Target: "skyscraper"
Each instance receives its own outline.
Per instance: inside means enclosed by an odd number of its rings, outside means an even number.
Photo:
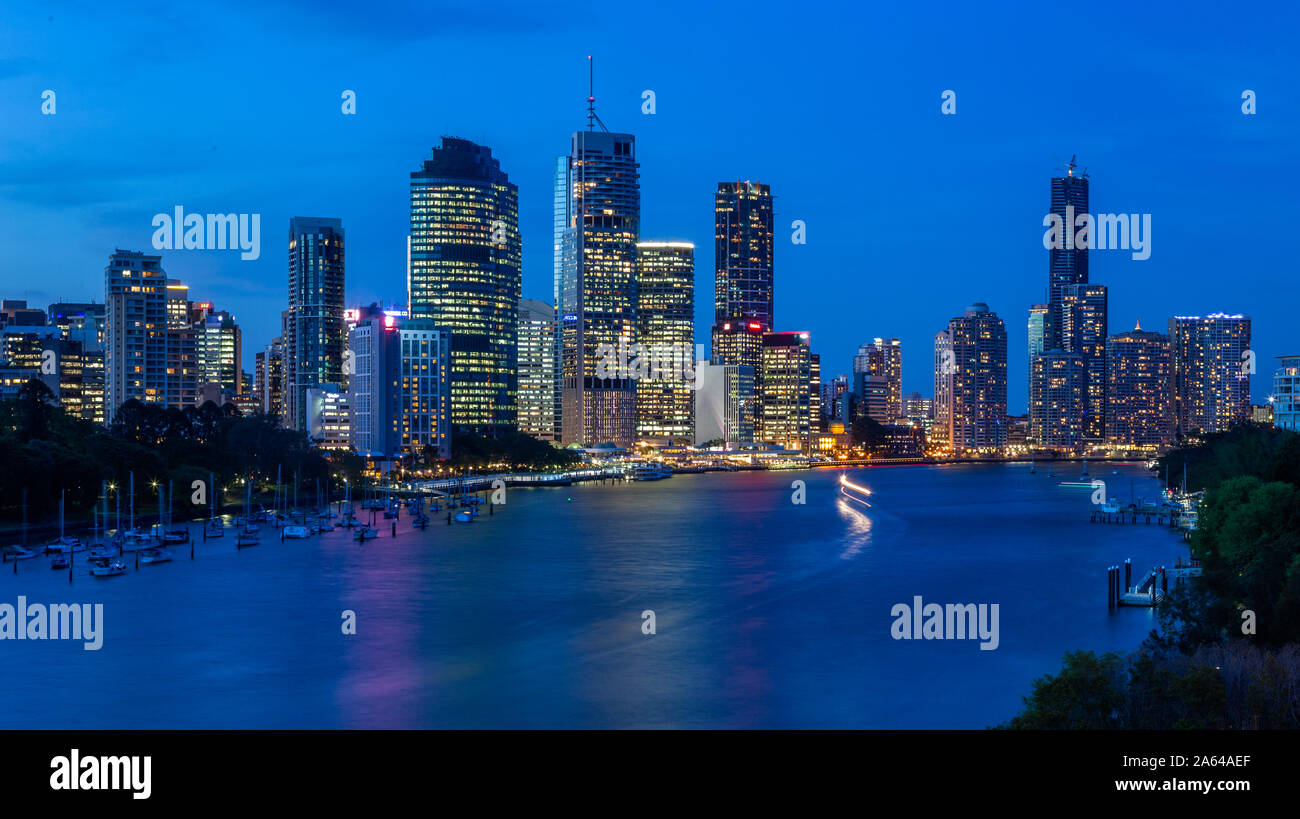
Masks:
[[[871,343],[861,345],[854,359],[855,394],[864,402],[870,417],[882,424],[891,423],[902,416],[901,341],[896,338],[875,338]]]
[[[774,258],[773,199],[768,185],[739,181],[718,184],[715,200],[715,326],[730,321],[756,321],[769,328],[774,326]]]
[[[288,236],[289,263],[288,267],[289,307],[283,318],[284,342],[284,376],[285,426],[297,430],[306,430],[306,390],[326,384],[338,384],[344,381],[343,365],[346,336],[344,323],[345,243],[341,220],[333,218],[294,217],[290,220]]]
[[[668,441],[692,438],[694,425],[694,259],[694,244],[687,242],[641,242],[637,244],[638,260],[637,350],[650,357],[648,378],[639,376],[636,390],[636,431],[638,439]]]
[[[1171,347],[1173,409],[1176,435],[1182,439],[1198,434],[1225,431],[1235,423],[1250,419],[1250,393],[1249,378],[1254,368],[1254,355],[1250,348],[1251,322],[1247,316],[1216,313],[1205,317],[1174,317],[1169,320],[1169,336]]]
[[[1039,353],[1031,362],[1032,401],[1029,408],[1029,436],[1038,447],[1068,454],[1081,452],[1083,445],[1083,418],[1085,395],[1083,358],[1078,354],[1055,350]]]
[[[1108,397],[1106,413],[1106,441],[1113,445],[1140,448],[1154,448],[1172,444],[1173,436],[1170,397],[1171,350],[1169,336],[1159,333],[1142,331],[1139,324],[1134,330],[1110,336],[1107,341],[1107,357]]]
[[[517,356],[518,306],[521,293],[522,246],[518,226],[518,191],[487,147],[463,139],[445,136],[419,170],[411,173],[408,295],[410,318],[430,320],[451,332],[451,415],[454,428],[491,436],[516,428],[517,422],[518,363]]]
[[[1089,212],[1089,182],[1087,176],[1075,176],[1072,163],[1066,177],[1051,178],[1050,195],[1050,214],[1060,217],[1063,233],[1062,246],[1049,248],[1049,325],[1045,350],[1068,350],[1062,338],[1065,319],[1062,313],[1064,288],[1088,283],[1088,249],[1074,244],[1075,218]]]
[[[1028,339],[1027,360],[1031,374],[1034,358],[1048,349],[1045,345],[1049,340],[1048,336],[1050,327],[1049,306],[1042,304],[1031,305],[1028,318]],[[1028,381],[1029,390],[1028,401],[1028,406],[1032,407],[1035,397],[1033,391],[1033,381],[1032,376]]]
[[[202,302],[194,305],[191,313],[195,323],[197,380],[199,385],[216,384],[221,392],[232,399],[242,393],[242,334],[234,316],[227,311],[214,309],[210,302]]]
[[[559,411],[555,389],[555,351],[556,317],[554,308],[544,302],[522,298],[519,303],[518,350],[518,425],[521,432],[546,441],[558,440],[559,422]]]
[[[572,133],[568,160],[556,168],[556,236],[560,244],[560,274],[556,282],[556,301],[560,322],[559,338],[563,443],[592,445],[607,442],[630,447],[635,439],[635,380],[622,373],[610,378],[597,376],[603,350],[628,348],[636,341],[636,249],[640,234],[640,190],[634,138],[631,134],[589,130]],[[596,120],[593,110],[589,109],[589,122]]]
[[[755,432],[755,412],[756,406],[753,367],[741,365],[721,365],[697,361],[695,399],[695,444],[717,441],[728,447],[753,443]]]
[[[148,403],[165,403],[169,394],[168,279],[161,265],[161,257],[120,249],[114,251],[105,270],[105,358],[106,400],[105,417],[110,423],[121,405],[132,398]]]
[[[1106,343],[1108,332],[1108,293],[1105,285],[1093,284],[1063,286],[1060,291],[1061,338],[1063,351],[1081,356],[1084,369],[1084,400],[1081,426],[1085,442],[1100,442],[1104,436],[1106,401]]]
[[[383,460],[420,454],[430,446],[439,457],[448,457],[450,450],[450,427],[449,357],[450,333],[427,320],[404,320],[376,311],[357,321],[350,331],[348,342],[354,367],[349,384],[348,397],[352,415],[350,438],[352,445],[359,454]]]
[[[955,453],[998,452],[1006,445],[1006,399],[1007,339],[1004,322],[983,303],[976,303],[967,308],[963,316],[950,320],[947,333],[951,342],[951,373],[948,400],[948,439]]]
[[[934,338],[933,401],[933,424],[930,431],[930,439],[938,446],[948,448],[952,445],[950,440],[951,402],[954,364],[953,341],[949,330],[945,329],[937,333]]]
[[[756,440],[806,452],[819,423],[819,391],[814,385],[820,380],[819,361],[810,351],[809,333],[803,332],[774,332],[763,335],[762,370],[759,380],[759,411],[756,421]]]

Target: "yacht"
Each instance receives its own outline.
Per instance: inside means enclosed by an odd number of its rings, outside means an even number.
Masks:
[[[71,564],[71,559],[68,553],[59,553],[54,556],[51,561],[51,569],[56,570],[69,568]]]
[[[36,552],[19,545],[13,545],[6,548],[6,560],[21,560],[34,558],[40,555]]]
[[[125,573],[125,565],[120,559],[112,558],[97,558],[91,560],[91,566],[89,572],[92,576],[101,577],[107,577],[121,575]]]
[[[139,558],[141,563],[150,564],[168,562],[172,560],[172,555],[169,551],[159,548],[151,548],[140,551]]]
[[[377,537],[377,531],[366,526],[360,526],[354,534],[354,539],[360,542]]]
[[[306,526],[293,525],[283,527],[283,535],[285,539],[303,539],[309,536],[309,531]]]
[[[45,548],[47,554],[60,553],[71,554],[69,553],[83,551],[87,548],[78,537],[72,536],[62,536],[50,542]]]
[[[636,464],[627,474],[628,479],[635,481],[651,481],[664,479],[672,476],[672,470],[664,466],[656,464]]]
[[[455,515],[454,519],[458,522],[468,523],[473,521],[474,515],[471,510],[462,510]]]

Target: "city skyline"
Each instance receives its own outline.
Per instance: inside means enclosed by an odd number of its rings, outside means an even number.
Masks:
[[[346,305],[405,301],[406,181],[413,162],[450,133],[488,145],[519,186],[524,297],[552,301],[552,161],[566,134],[583,125],[587,54],[596,55],[596,104],[608,122],[637,137],[646,235],[697,244],[696,292],[711,293],[712,198],[720,181],[761,181],[775,192],[775,291],[781,295],[779,327],[808,329],[827,373],[847,372],[856,346],[877,335],[904,340],[903,390],[929,392],[929,340],[947,318],[978,300],[1007,319],[1010,349],[1025,349],[1024,310],[1047,300],[1042,273],[1043,190],[1068,155],[1091,168],[1090,207],[1100,211],[1151,213],[1159,235],[1146,262],[1118,252],[1092,252],[1090,279],[1108,284],[1113,327],[1162,326],[1170,316],[1236,312],[1251,316],[1261,374],[1291,349],[1283,309],[1297,292],[1284,251],[1266,237],[1283,234],[1285,209],[1270,180],[1295,160],[1269,147],[1295,124],[1298,110],[1279,88],[1267,53],[1284,45],[1273,36],[1228,50],[1234,78],[1183,80],[1123,51],[1117,34],[1079,23],[1097,48],[1077,52],[1078,71],[1103,83],[1131,70],[1160,80],[1163,93],[1144,106],[1127,105],[1118,94],[1085,95],[1064,106],[1050,105],[1049,82],[1022,70],[1046,45],[1030,41],[1046,24],[1004,20],[1026,39],[1027,52],[954,71],[955,60],[975,46],[941,29],[930,42],[905,44],[955,55],[900,80],[900,88],[817,83],[816,76],[837,68],[857,77],[904,46],[888,43],[889,20],[878,33],[880,53],[869,62],[808,45],[777,53],[755,82],[728,88],[724,117],[716,95],[691,86],[683,67],[644,59],[654,39],[634,30],[625,49],[601,48],[608,24],[585,22],[571,51],[515,42],[552,24],[520,7],[498,33],[521,51],[485,76],[491,95],[440,83],[437,112],[413,105],[417,85],[385,70],[425,41],[415,32],[374,65],[335,66],[316,79],[292,81],[293,112],[313,128],[310,141],[280,127],[285,103],[250,93],[228,109],[177,100],[179,114],[155,135],[128,123],[122,135],[92,137],[88,119],[110,108],[123,94],[147,83],[164,92],[178,81],[116,68],[100,79],[74,58],[53,69],[39,55],[50,37],[76,42],[107,21],[16,20],[33,34],[0,74],[1,108],[21,160],[6,159],[10,182],[0,189],[0,238],[12,249],[6,273],[22,285],[5,293],[37,305],[102,299],[95,284],[106,252],[115,247],[161,254],[168,273],[237,317],[245,335],[243,369],[253,372],[252,355],[278,333],[284,265],[271,240],[290,217],[308,212],[342,219],[350,238]],[[150,218],[178,205],[188,210],[261,213],[265,253],[249,262],[228,251],[153,251]],[[848,200],[825,195],[839,188],[823,162],[814,167],[791,145],[788,127],[766,128],[775,113],[768,100],[779,100],[804,133],[855,132],[879,113],[889,113],[910,140],[874,133],[858,152],[832,154],[855,191]],[[246,22],[251,48],[267,44],[277,13],[245,11],[212,23],[219,36]],[[736,25],[754,33],[817,23],[771,12]],[[1026,410],[1028,366],[1008,367],[1009,413]],[[249,117],[267,124],[266,142],[211,134]],[[346,56],[370,52],[373,31],[329,32]],[[1177,32],[1211,26],[1209,21],[1181,20],[1159,39],[1166,54],[1183,54]],[[707,344],[713,305],[703,297],[696,302],[695,342]],[[737,57],[739,45],[691,56],[696,69]],[[1247,87],[1260,94],[1259,115],[1243,115],[1240,96]],[[44,88],[59,91],[57,115],[39,113]],[[940,94],[951,87],[957,94],[956,115],[942,115]],[[453,48],[472,49],[484,34],[458,31]],[[299,163],[270,162],[291,144],[304,151]],[[357,92],[357,115],[341,114],[340,93]],[[1267,378],[1255,378],[1251,400],[1261,404],[1271,389]],[[807,245],[790,242],[793,219],[807,223]],[[306,172],[337,167],[342,156],[356,167],[324,176]],[[643,114],[644,90],[654,91],[655,114]],[[1201,134],[1194,152],[1180,135],[1189,129]],[[937,218],[948,226],[936,242],[932,225]],[[964,262],[941,265],[936,249]],[[83,173],[60,170],[71,155]],[[1018,113],[1021,101],[1044,100]]]

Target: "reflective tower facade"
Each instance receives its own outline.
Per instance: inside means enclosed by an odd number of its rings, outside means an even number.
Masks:
[[[518,192],[488,148],[460,138],[443,137],[441,144],[410,178],[410,235],[408,281],[408,307],[411,320],[427,320],[450,332],[450,370],[451,422],[454,429],[492,436],[517,427],[517,341],[518,305],[521,293],[521,242],[518,226]]]

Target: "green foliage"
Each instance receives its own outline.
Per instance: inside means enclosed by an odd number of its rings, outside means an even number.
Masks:
[[[454,467],[484,468],[496,464],[503,464],[510,468],[558,469],[574,465],[581,461],[581,456],[577,453],[558,448],[524,433],[514,432],[491,438],[471,433],[454,435],[452,442],[453,457],[446,463]]]
[[[25,489],[29,519],[36,522],[57,512],[59,496],[66,491],[68,517],[87,517],[99,496],[101,482],[112,483],[124,491],[133,472],[136,480],[137,510],[156,502],[149,483],[172,481],[178,504],[187,503],[191,484],[213,473],[222,485],[239,476],[251,476],[256,480],[273,480],[278,465],[286,476],[296,475],[307,485],[332,474],[331,465],[321,453],[310,448],[304,434],[281,428],[276,418],[264,415],[241,416],[233,406],[218,407],[210,401],[199,408],[175,409],[130,400],[120,407],[108,431],[72,417],[49,403],[50,397],[44,385],[34,381],[23,387],[15,400],[0,401],[0,477],[0,519],[18,520]]]
[[[1061,729],[1109,729],[1122,727],[1120,710],[1124,703],[1121,658],[1108,652],[1100,657],[1089,651],[1066,653],[1061,671],[1057,676],[1046,675],[1033,682],[1031,696],[1024,698],[1025,710],[1005,726],[1012,729],[1056,730]]]

